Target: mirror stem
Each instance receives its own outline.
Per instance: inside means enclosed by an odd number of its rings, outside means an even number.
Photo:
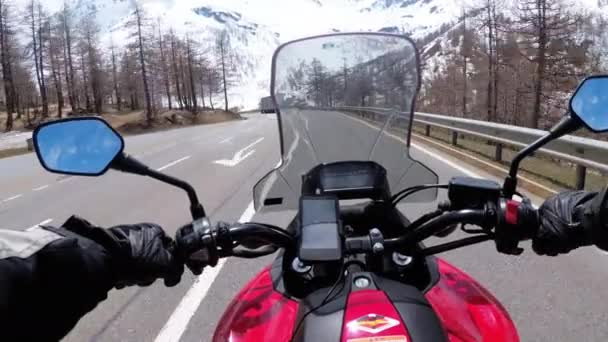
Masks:
[[[575,131],[581,127],[581,122],[567,114],[550,130],[548,134],[540,138],[520,151],[513,159],[510,166],[509,174],[506,178],[504,183],[503,190],[504,195],[509,198],[513,196],[516,190],[517,184],[517,175],[520,164],[522,160],[530,155],[549,142],[560,137]]]
[[[147,176],[168,184],[178,187],[186,191],[190,201],[190,210],[194,220],[200,219],[206,217],[206,214],[202,205],[199,201],[196,193],[193,187],[186,182],[176,178],[157,171],[150,168],[136,159],[124,153],[116,157],[117,158],[112,161],[111,168],[117,170],[129,173]]]

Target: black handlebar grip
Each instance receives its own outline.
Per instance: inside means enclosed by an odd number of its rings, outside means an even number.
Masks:
[[[576,209],[573,215],[574,221],[581,223],[584,233],[583,241],[581,241],[581,245],[589,245],[594,244],[599,248],[603,250],[608,250],[608,186],[600,192],[594,195],[592,199],[587,201]],[[590,197],[594,193],[588,193]]]
[[[539,218],[538,211],[527,198],[520,202],[502,198],[499,204],[499,213],[497,216],[497,222],[495,232],[495,239],[497,250],[502,253],[512,255],[520,255],[524,250],[518,246],[519,242],[533,238],[536,234],[539,227]]]
[[[518,226],[521,227],[522,233],[521,240],[527,240],[531,239],[536,235],[540,225],[540,221],[538,209],[533,206],[529,199],[524,199],[520,204],[518,208],[518,212],[519,218]]]

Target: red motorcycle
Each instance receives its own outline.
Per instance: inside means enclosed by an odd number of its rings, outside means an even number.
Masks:
[[[193,222],[177,231],[177,252],[195,274],[227,257],[254,258],[279,252],[274,262],[247,284],[227,308],[213,337],[213,341],[331,341],[354,342],[464,341],[519,341],[516,328],[502,305],[474,279],[434,254],[492,240],[500,253],[520,255],[519,242],[531,238],[539,224],[538,211],[516,190],[518,166],[522,159],[550,141],[584,126],[596,132],[608,130],[608,115],[601,110],[608,107],[608,77],[598,76],[586,79],[573,95],[567,115],[545,136],[521,151],[514,159],[503,186],[490,180],[456,177],[447,184],[437,184],[438,175],[409,157],[411,125],[421,77],[418,52],[410,38],[391,34],[360,33],[319,36],[290,42],[279,47],[273,58],[271,91],[281,134],[282,163],[254,186],[255,207],[262,217],[283,210],[294,217],[286,229],[266,223],[211,224],[191,185],[151,169],[124,153],[122,137],[100,118],[73,118],[42,124],[33,134],[38,158],[47,170],[64,174],[101,175],[109,168],[151,177],[186,190],[190,200]],[[398,203],[434,200],[438,189],[447,190],[448,201],[439,204],[437,209],[411,220],[402,215]],[[423,241],[432,236],[446,237],[459,228],[472,236],[434,246],[424,246]],[[393,194],[390,189],[404,189]]]

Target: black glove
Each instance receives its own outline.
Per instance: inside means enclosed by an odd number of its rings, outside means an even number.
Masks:
[[[67,230],[90,239],[102,245],[108,252],[111,258],[111,269],[114,276],[115,287],[120,288],[133,285],[146,286],[152,284],[157,278],[163,278],[166,286],[174,286],[180,282],[185,266],[175,258],[174,253],[175,244],[172,238],[166,235],[164,231],[160,226],[149,223],[144,223],[133,225],[123,225],[105,229],[94,226],[82,218],[73,216],[62,226]]]
[[[547,199],[539,209],[540,225],[536,235],[532,240],[532,248],[537,254],[555,256],[561,253],[567,253],[576,248],[593,244],[595,242],[589,227],[583,223],[582,214],[586,206],[596,197],[597,193],[581,191],[575,191],[571,192],[564,192]]]

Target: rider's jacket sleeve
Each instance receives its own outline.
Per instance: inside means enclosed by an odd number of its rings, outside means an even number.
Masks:
[[[47,227],[38,227],[25,231],[0,230],[0,341],[55,341],[61,339],[75,326],[79,319],[107,297],[107,292],[112,288],[109,255],[103,247],[91,240],[81,237],[66,230]]]

